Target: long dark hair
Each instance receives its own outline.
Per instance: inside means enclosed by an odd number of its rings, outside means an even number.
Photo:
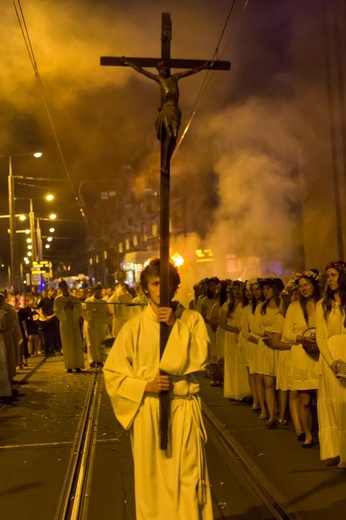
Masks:
[[[284,289],[284,285],[281,279],[279,278],[267,278],[262,281],[262,287],[267,286],[271,287],[273,290],[274,299],[277,307],[278,309],[280,305],[280,292]],[[263,306],[262,304],[261,313],[262,315],[266,314],[266,309],[268,305],[269,301],[265,300]]]
[[[338,292],[340,299],[341,303],[340,307],[345,316],[344,324],[346,327],[346,270],[337,268],[330,264],[326,267],[326,271],[330,268],[335,268],[338,272]],[[331,311],[333,306],[333,302],[335,302],[335,295],[327,283],[325,291],[325,295],[322,301],[322,303],[324,314],[324,318],[327,319]],[[342,264],[346,266],[342,261],[336,263],[338,264]]]
[[[264,302],[265,299],[263,293],[261,281],[259,278],[257,281],[250,284],[251,300],[252,310],[252,314],[254,314],[256,308],[259,303]],[[256,299],[253,295],[251,289],[251,287],[254,285],[258,285],[262,291],[261,299],[258,302]]]
[[[231,317],[229,316],[234,312],[235,308],[235,299],[231,285],[230,287],[229,285],[230,289],[228,292],[228,297],[230,300],[228,304],[228,306],[227,317]]]
[[[315,303],[315,304],[319,301],[321,294],[320,286],[319,285],[318,281],[313,278],[306,276],[302,276],[297,280],[297,284],[298,284],[300,279],[303,278],[311,282],[313,286],[314,290],[312,296]],[[307,303],[307,299],[303,296],[299,290],[298,291],[298,300],[303,312],[306,323],[308,324],[308,320]]]

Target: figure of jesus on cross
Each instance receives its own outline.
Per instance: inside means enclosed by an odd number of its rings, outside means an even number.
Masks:
[[[162,144],[161,161],[161,172],[167,174],[169,170],[170,161],[177,142],[178,133],[181,122],[181,111],[178,104],[179,98],[179,92],[178,81],[182,78],[195,74],[203,70],[212,68],[213,62],[207,62],[192,69],[181,72],[170,74],[169,64],[163,60],[158,62],[157,67],[158,74],[154,74],[131,62],[123,56],[122,60],[123,64],[131,67],[138,72],[153,80],[159,84],[161,95],[161,103],[155,125],[158,138]]]

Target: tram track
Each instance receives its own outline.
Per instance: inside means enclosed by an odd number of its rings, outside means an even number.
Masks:
[[[62,487],[57,509],[54,516],[54,520],[79,520],[86,518],[88,490],[90,487],[92,472],[92,465],[94,457],[95,442],[92,440],[96,438],[97,422],[98,414],[100,407],[101,394],[99,390],[102,384],[101,373],[100,369],[95,372],[94,378],[85,398],[84,407],[77,429],[72,448],[64,482]]]
[[[240,445],[208,407],[205,403],[202,403],[204,420],[209,439],[215,446],[230,469],[256,499],[263,516],[270,520],[294,520],[295,518],[288,510],[286,500],[276,489],[254,462],[250,458],[247,453]]]
[[[81,387],[77,397],[65,403],[64,415],[71,418],[68,422],[64,422],[65,434],[59,433],[59,429],[54,429],[54,437],[29,434],[20,438],[22,443],[17,442],[2,444],[1,451],[9,457],[16,457],[18,453],[25,453],[25,459],[44,461],[45,468],[56,465],[58,460],[64,460],[64,465],[59,464],[59,477],[50,497],[46,496],[45,501],[49,503],[50,515],[34,515],[37,520],[94,520],[96,511],[103,520],[118,518],[122,520],[134,520],[133,464],[128,432],[123,432],[115,420],[108,397],[105,391],[102,369],[87,371],[82,375],[68,376],[60,368],[60,359],[48,360],[56,369],[58,384],[55,377],[47,376],[51,371],[43,358],[16,384],[17,388],[35,376],[28,386],[25,409],[32,404],[37,405],[30,393],[36,398],[43,381],[53,381],[61,391],[61,385],[66,385],[67,391],[72,392],[80,383]],[[256,518],[266,520],[294,520],[294,516],[288,512],[286,501],[256,465],[252,459],[205,403],[203,403],[203,414],[209,440],[207,448],[212,451],[212,461],[208,458],[216,520],[231,518],[239,496],[231,497],[231,490],[237,486],[242,486],[246,502],[244,519]],[[52,414],[50,421],[63,421],[62,409],[56,401],[62,402],[62,393],[41,409]],[[32,465],[27,478],[31,483],[34,465]],[[40,378],[39,369],[44,366],[46,376]],[[50,396],[57,390],[47,388],[45,395]],[[52,411],[51,402],[58,406]],[[35,433],[37,427],[35,422],[32,427]],[[78,411],[74,411],[78,400]],[[220,486],[221,473],[223,482]],[[33,413],[34,421],[37,415]]]

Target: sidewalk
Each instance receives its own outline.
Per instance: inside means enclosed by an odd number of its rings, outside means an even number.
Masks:
[[[285,427],[281,427],[271,430],[266,429],[264,422],[258,419],[258,415],[251,410],[251,406],[223,398],[223,388],[211,388],[208,379],[202,379],[202,399],[212,412],[222,423],[239,444],[248,454],[251,461],[256,464],[282,496],[286,498],[290,512],[299,520],[322,520],[334,517],[344,518],[346,511],[346,471],[327,464],[331,461],[321,461],[319,457],[319,447],[318,442],[312,449],[306,450],[302,449],[302,443],[297,441],[295,432],[291,423]]]

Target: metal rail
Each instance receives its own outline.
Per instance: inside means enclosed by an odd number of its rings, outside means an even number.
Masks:
[[[91,463],[91,452],[92,434],[94,427],[99,393],[100,377],[100,368],[94,375],[94,379],[90,387],[86,396],[83,408],[83,412],[80,418],[73,444],[65,478],[56,511],[54,516],[54,520],[75,520],[82,518],[81,513],[83,502],[83,491],[88,480],[89,470]]]

